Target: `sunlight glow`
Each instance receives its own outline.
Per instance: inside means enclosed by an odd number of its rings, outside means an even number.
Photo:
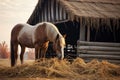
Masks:
[[[21,0],[0,0],[0,43],[4,41],[7,41],[5,42],[9,45],[10,38],[10,34],[11,30],[14,26],[15,25],[19,23],[26,23],[33,11],[38,1],[39,0],[23,0],[25,1]]]

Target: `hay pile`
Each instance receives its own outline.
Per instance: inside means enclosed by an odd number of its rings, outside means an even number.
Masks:
[[[0,77],[9,78],[18,77],[31,78],[29,77],[36,78],[34,77],[47,78],[66,78],[70,79],[71,78],[85,80],[89,80],[87,79],[92,80],[119,80],[120,78],[120,67],[119,65],[115,65],[110,63],[106,61],[104,61],[100,62],[96,60],[95,60],[90,61],[92,62],[86,63],[80,58],[75,59],[72,63],[68,62],[70,61],[64,60],[61,61],[55,58],[52,59],[46,59],[45,61],[35,62],[31,64],[25,64],[14,67],[10,68],[12,67],[6,67],[0,66]]]

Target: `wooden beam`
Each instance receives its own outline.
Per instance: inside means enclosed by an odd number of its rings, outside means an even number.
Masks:
[[[115,51],[118,52],[116,51],[120,52],[120,47],[105,47],[101,46],[103,47],[99,46],[81,46],[77,47],[77,50],[85,50],[98,51]]]
[[[62,20],[69,19],[65,16],[67,16],[67,12],[65,10],[63,6],[62,8]]]
[[[53,4],[54,6],[53,1],[55,0],[49,0],[51,1],[50,8],[50,21],[53,22]]]
[[[46,15],[47,21],[49,21],[49,17],[48,6],[49,5],[48,0],[47,0],[46,5]]]
[[[104,55],[120,55],[120,52],[110,51],[96,51],[84,50],[78,50],[78,53],[83,54],[88,54],[101,55],[99,54]]]
[[[83,20],[81,16],[80,21],[80,39],[78,40],[83,41],[85,41],[85,26],[83,26],[82,22],[83,24]]]
[[[64,20],[63,17],[63,7],[62,9],[61,5],[59,5],[60,7],[60,20]]]
[[[87,58],[92,58],[93,59],[94,58],[99,59],[103,59],[116,60],[120,60],[120,57],[119,56],[111,55],[96,55],[84,54],[79,54],[79,57],[82,58],[86,59]]]
[[[58,19],[58,4],[57,0],[56,1],[56,22]]]
[[[55,23],[56,19],[56,0],[54,0],[54,4],[53,6],[54,10],[53,8],[54,19],[53,17]]]
[[[87,41],[90,41],[90,26],[87,26]]]
[[[64,20],[64,14],[65,12],[63,7],[62,6],[62,10],[61,13],[62,11],[61,16],[62,20]]]
[[[59,0],[57,1],[58,7],[58,21],[60,21],[60,4]]]
[[[51,19],[51,4],[50,0],[48,0],[48,20],[50,23]]]
[[[47,11],[46,4],[47,6],[46,2],[48,1],[45,1],[44,6],[44,20],[47,21]]]
[[[89,46],[98,46],[111,47],[120,47],[120,43],[113,43],[101,42],[89,42],[83,41],[79,41],[77,42],[78,46],[81,45],[79,46],[83,45],[86,46],[84,45]]]
[[[61,20],[63,21],[53,22],[53,24],[55,24],[64,23],[70,21],[68,20]]]

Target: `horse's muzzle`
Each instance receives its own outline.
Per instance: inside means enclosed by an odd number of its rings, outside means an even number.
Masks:
[[[58,59],[62,60],[63,58],[64,60],[64,55],[59,53],[60,54],[57,54]]]

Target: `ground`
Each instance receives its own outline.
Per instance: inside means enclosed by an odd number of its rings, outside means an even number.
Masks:
[[[8,59],[0,59],[0,80],[32,80],[63,80],[119,80],[120,78],[120,65],[112,64],[106,61],[103,61],[99,62],[99,61],[95,59],[89,62],[90,63],[85,63],[83,59],[79,58],[76,59],[72,62],[66,61],[68,60],[63,60],[61,61],[56,58],[51,58],[53,59],[46,59],[43,61],[39,61],[35,62],[34,60],[26,60],[24,64],[22,66],[18,60],[18,62],[17,66],[13,67],[10,67],[10,60]]]

